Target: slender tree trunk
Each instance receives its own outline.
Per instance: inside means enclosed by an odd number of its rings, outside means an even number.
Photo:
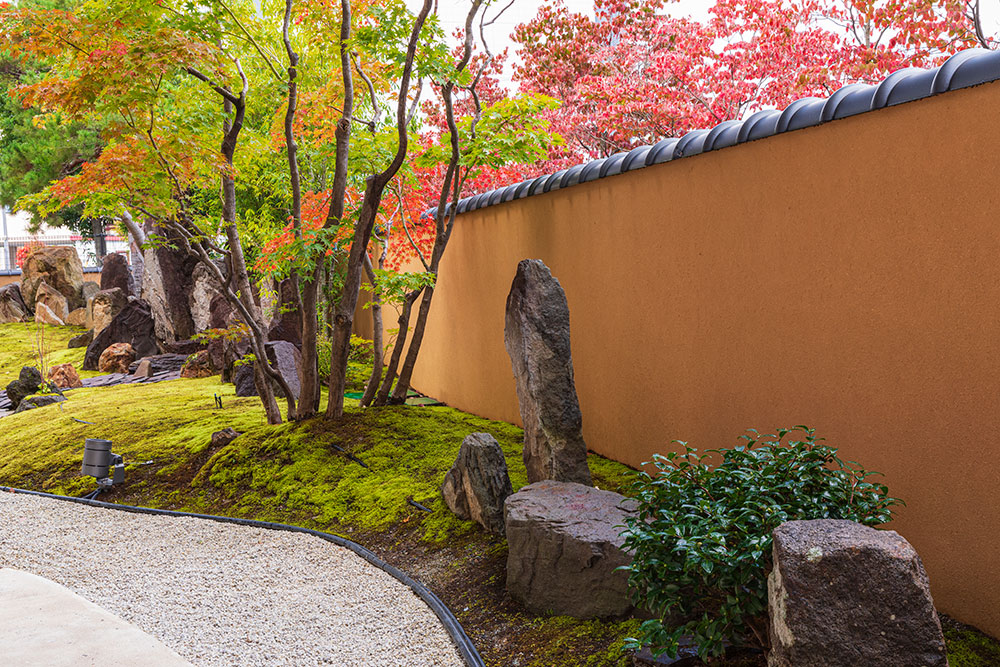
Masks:
[[[373,369],[360,403],[361,407],[367,407],[372,404],[381,381],[383,369],[383,327],[381,301],[381,296],[376,288],[376,276],[370,259],[366,253],[365,262],[365,269],[373,288],[373,301],[371,306],[373,325]],[[378,268],[383,270],[386,257],[384,244],[378,260]]]
[[[407,351],[407,356],[401,369],[397,383],[392,395],[391,403],[400,404],[404,402],[410,387],[413,370],[419,353],[434,292],[434,286],[428,286],[424,290],[418,311],[417,319],[413,332],[413,336]]]
[[[390,393],[399,368],[399,364],[407,339],[411,314],[413,305],[423,290],[417,290],[406,295],[397,323],[398,327],[397,337],[393,349],[382,383],[377,393],[374,405],[381,406],[388,404]]]

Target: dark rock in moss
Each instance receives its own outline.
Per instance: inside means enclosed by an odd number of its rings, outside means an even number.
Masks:
[[[476,521],[488,531],[500,535],[504,534],[504,502],[513,492],[503,451],[493,436],[485,433],[474,433],[464,439],[455,463],[446,475],[441,491],[446,504],[459,518]]]
[[[94,333],[92,329],[69,339],[68,348],[71,349],[83,347],[86,347],[93,341]]]
[[[26,397],[22,400],[15,411],[15,414],[60,402],[67,400],[62,394],[43,394],[41,395],[34,395]]]
[[[230,427],[213,433],[211,437],[211,443],[212,447],[222,447],[229,444],[242,434]]]
[[[42,382],[42,375],[36,367],[26,366],[21,369],[18,380],[14,380],[6,386],[6,391],[7,397],[13,407],[16,409],[24,398],[33,394],[38,391]]]
[[[253,363],[244,363],[236,366],[233,372],[233,379],[236,389],[236,395],[242,397],[258,396],[258,391],[255,385]]]

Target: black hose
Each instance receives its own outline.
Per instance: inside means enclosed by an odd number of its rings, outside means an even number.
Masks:
[[[356,543],[336,535],[292,525],[254,520],[124,505],[115,504],[91,499],[70,497],[4,486],[0,486],[0,491],[18,493],[67,501],[98,507],[143,514],[189,517],[260,528],[310,534],[352,551],[374,566],[403,583],[427,604],[442,623],[464,661],[468,667],[486,667],[481,656],[455,616],[441,600],[428,588],[397,568],[383,561],[371,551]]]

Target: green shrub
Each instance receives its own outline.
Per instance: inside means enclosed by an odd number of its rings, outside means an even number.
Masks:
[[[772,531],[785,521],[828,518],[853,520],[869,526],[888,522],[892,506],[901,502],[888,496],[886,486],[866,481],[874,474],[836,457],[837,449],[819,443],[812,430],[801,426],[762,436],[755,429],[740,437],[747,442],[732,449],[707,450],[704,454],[682,442],[684,452],[654,456],[655,477],[642,472],[632,488],[640,509],[627,523],[625,545],[635,556],[629,570],[629,584],[636,604],[649,610],[656,617],[641,624],[639,637],[630,639],[629,648],[650,645],[657,654],[676,655],[680,636],[693,635],[702,658],[722,654],[725,642],[767,648],[767,576],[771,568]],[[801,431],[803,439],[783,442],[787,433]]]

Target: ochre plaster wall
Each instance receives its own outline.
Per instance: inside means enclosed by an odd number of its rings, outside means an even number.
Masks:
[[[465,411],[517,423],[519,419],[511,367],[503,346],[504,302],[519,259],[540,257],[563,284],[570,305],[575,373],[587,444],[600,454],[637,466],[678,438],[700,448],[734,445],[744,428],[812,425],[848,458],[885,473],[890,492],[908,502],[891,526],[913,543],[925,562],[939,609],[1000,637],[1000,336],[1000,123],[1000,83],[992,83],[461,215],[443,263],[428,329],[413,386]]]

